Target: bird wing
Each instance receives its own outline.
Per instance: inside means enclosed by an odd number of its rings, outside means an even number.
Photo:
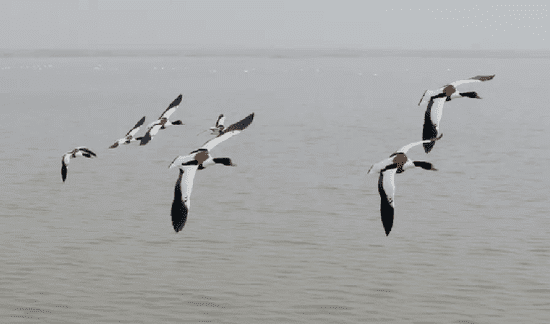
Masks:
[[[443,135],[440,135],[439,137],[427,139],[427,140],[420,141],[409,144],[406,145],[399,149],[400,150],[395,151],[395,153],[402,153],[406,154],[408,150],[412,149],[411,148],[421,144],[434,142],[440,139]]]
[[[180,94],[168,107],[159,118],[159,119],[166,118],[168,119],[175,111],[178,107],[182,101],[182,95]]]
[[[158,132],[161,128],[163,124],[161,120],[158,120],[151,124],[148,130],[144,136],[141,139],[140,145],[144,145],[148,143]]]
[[[94,157],[98,156],[96,154],[87,148],[85,147],[78,147],[78,150],[83,153],[81,154],[86,157],[91,158],[92,156]]]
[[[136,124],[126,135],[126,136],[130,136],[132,137],[138,132],[140,128],[143,124],[145,120],[146,117],[144,115]]]
[[[426,110],[425,115],[423,129],[422,140],[428,140],[437,137],[438,133],[438,129],[437,125],[433,123],[432,116],[432,112],[431,112],[434,101],[432,98],[429,103]],[[424,149],[426,153],[430,152],[434,145],[433,141],[428,143],[424,143]],[[439,98],[435,100],[440,100]]]
[[[65,182],[67,175],[67,165],[70,163],[70,159],[71,153],[67,153],[63,155],[62,160],[62,164],[61,173],[63,182]]]
[[[178,232],[182,230],[186,221],[190,204],[190,197],[192,190],[193,182],[198,166],[191,166],[180,170],[179,176],[175,186],[174,194],[174,198],[171,210],[172,223],[175,231]],[[183,183],[181,182],[183,177]]]
[[[216,137],[210,140],[203,144],[202,148],[207,150],[211,150],[220,143],[228,139],[233,136],[239,134],[243,130],[247,128],[252,122],[254,117],[254,112],[243,119],[233,124],[226,128]]]
[[[442,115],[442,110],[444,105],[446,101],[446,98],[438,98],[432,101],[437,104],[436,105],[435,110],[434,108],[431,112],[431,116],[430,116],[432,121],[436,126],[439,130],[440,119],[441,121]]]
[[[386,234],[388,236],[393,226],[394,214],[394,199],[395,191],[394,178],[396,173],[396,169],[392,169],[380,173],[378,188],[381,199],[380,212],[381,210],[381,218]]]
[[[393,158],[387,158],[377,163],[372,165],[368,171],[367,174],[371,174],[371,173],[375,174],[380,172],[393,163]]]
[[[218,119],[215,126],[217,129],[220,126],[222,126],[223,128],[224,124],[225,118],[223,114],[221,114]]]
[[[467,79],[463,80],[459,80],[452,83],[450,84],[456,87],[462,84],[466,84],[469,83],[487,81],[493,79],[495,75],[489,75],[485,76],[480,75]]]
[[[198,163],[193,163],[194,160],[196,162],[195,158],[195,154],[191,154],[189,155],[183,156],[179,156],[174,159],[170,165],[169,168],[178,167],[184,167],[187,165],[198,165]]]
[[[419,107],[422,103],[422,102],[429,101],[431,97],[437,94],[438,92],[439,91],[427,90],[426,90],[420,100],[418,104]],[[440,89],[440,90],[441,91],[443,88]]]

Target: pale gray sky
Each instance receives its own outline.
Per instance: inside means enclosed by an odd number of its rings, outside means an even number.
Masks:
[[[548,8],[545,1],[451,1],[379,1],[345,0],[336,1],[310,0],[276,0],[270,1],[250,0],[5,0],[0,0],[0,49],[26,49],[45,48],[49,49],[160,48],[180,49],[208,47],[256,48],[360,48],[449,49],[550,49]]]

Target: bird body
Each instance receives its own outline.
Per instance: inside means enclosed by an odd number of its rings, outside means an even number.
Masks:
[[[483,76],[479,75],[468,79],[460,80],[453,82],[442,87],[436,90],[426,90],[420,100],[418,106],[425,102],[429,102],[431,98],[436,97],[441,98],[445,98],[446,101],[449,101],[455,98],[465,97],[481,99],[476,92],[467,92],[461,93],[457,91],[457,87],[463,84],[479,82],[487,81],[493,79],[495,75],[489,75]]]
[[[386,235],[389,235],[393,225],[395,202],[394,204],[395,188],[394,178],[396,173],[401,173],[408,169],[419,167],[428,170],[438,171],[431,163],[423,161],[411,161],[406,155],[409,149],[415,146],[429,142],[439,140],[442,136],[429,140],[427,140],[411,143],[401,148],[387,158],[371,166],[371,167],[366,174],[379,173],[378,189],[381,199],[380,212],[381,210],[381,218],[385,231]]]
[[[176,110],[182,102],[182,95],[180,94],[168,107],[158,119],[148,125],[148,129],[145,135],[141,138],[140,145],[145,145],[157,134],[160,129],[164,129],[169,126],[174,125],[183,125],[182,120],[177,120],[173,122],[168,119]]]
[[[108,148],[115,148],[122,144],[129,144],[133,141],[137,141],[141,139],[142,138],[136,138],[134,137],[136,133],[137,133],[144,122],[146,117],[144,115],[129,132],[122,138],[117,141],[112,145]]]
[[[78,147],[70,151],[65,153],[62,157],[62,164],[61,173],[63,182],[65,182],[67,175],[67,168],[70,162],[70,158],[75,158],[79,156],[83,156],[89,158],[96,157],[97,155],[93,152],[85,147]]]
[[[460,98],[465,97],[469,98],[482,99],[476,92],[458,92],[456,87],[463,84],[487,81],[493,79],[495,75],[490,75],[486,76],[477,76],[469,79],[456,81],[450,84],[444,86],[436,90],[426,90],[418,104],[419,105],[424,102],[427,102],[427,107],[425,113],[422,138],[423,140],[427,140],[438,137],[439,132],[439,127],[442,116],[442,110],[445,102],[450,101],[455,98]],[[431,141],[423,144],[425,152],[429,153],[435,144],[435,142]]]

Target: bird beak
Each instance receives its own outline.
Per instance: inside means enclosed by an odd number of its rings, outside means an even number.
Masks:
[[[477,99],[481,99],[483,98],[477,95],[476,97]]]

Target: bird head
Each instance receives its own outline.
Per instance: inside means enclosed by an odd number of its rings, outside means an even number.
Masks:
[[[461,96],[466,97],[477,99],[483,99],[476,93],[478,92],[463,92],[465,93],[460,93]]]

